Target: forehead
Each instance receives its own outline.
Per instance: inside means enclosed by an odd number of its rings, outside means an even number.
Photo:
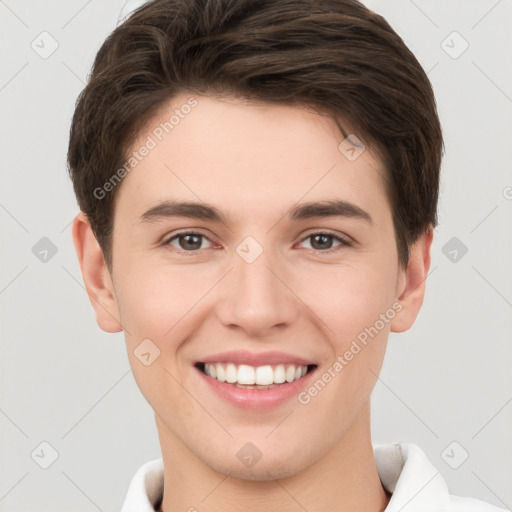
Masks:
[[[369,149],[359,145],[360,141],[352,135],[347,141],[331,118],[301,107],[278,104],[256,103],[231,97],[219,98],[190,94],[184,92],[171,99],[141,131],[129,154],[134,165],[123,180],[118,203],[128,205],[131,212],[141,214],[154,204],[171,198],[177,200],[205,201],[222,209],[232,210],[242,215],[258,212],[260,218],[267,214],[275,217],[276,209],[288,208],[301,201],[341,199],[357,203],[362,207],[387,207],[385,173],[380,162]],[[350,128],[343,125],[349,134]]]

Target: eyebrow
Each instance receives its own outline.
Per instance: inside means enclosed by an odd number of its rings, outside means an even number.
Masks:
[[[219,209],[211,205],[204,203],[172,201],[166,200],[150,208],[140,216],[140,223],[152,223],[166,218],[175,217],[184,217],[196,219],[207,220],[228,224],[229,220]],[[346,201],[340,200],[326,200],[322,201],[303,203],[290,209],[287,213],[289,220],[301,220],[313,218],[330,217],[337,216],[360,219],[372,224],[372,218],[367,212],[356,205]]]

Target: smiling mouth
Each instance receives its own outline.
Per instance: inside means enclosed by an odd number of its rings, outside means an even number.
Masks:
[[[314,370],[317,366],[313,364],[307,365],[282,364],[272,365],[252,366],[243,364],[227,363],[200,363],[195,363],[195,367],[199,369],[205,375],[220,382],[227,383],[239,388],[260,389],[269,389],[295,382]]]

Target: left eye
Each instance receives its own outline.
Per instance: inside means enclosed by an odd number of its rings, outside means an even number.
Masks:
[[[313,233],[304,238],[302,241],[311,240],[308,248],[319,251],[327,251],[333,248],[333,241],[340,242],[335,246],[350,246],[350,243],[345,239],[330,233]]]
[[[179,245],[177,248],[187,251],[196,251],[203,248],[202,245],[202,239],[210,241],[205,237],[207,236],[197,233],[181,233],[174,236],[168,240],[166,244],[176,247],[173,241],[177,241]]]

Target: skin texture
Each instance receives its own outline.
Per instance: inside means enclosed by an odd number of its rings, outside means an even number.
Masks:
[[[337,148],[344,138],[330,119],[300,107],[255,104],[228,96],[222,99],[194,95],[197,104],[122,181],[115,206],[112,275],[108,270],[86,217],[80,213],[73,223],[73,237],[85,284],[100,327],[109,333],[124,329],[129,358],[137,385],[154,410],[165,467],[165,485],[162,509],[166,512],[195,508],[200,511],[263,510],[286,512],[303,509],[314,511],[384,510],[389,499],[379,480],[371,447],[369,398],[382,364],[389,332],[406,331],[414,322],[423,301],[425,281],[429,266],[432,229],[411,246],[411,257],[406,270],[399,266],[390,205],[385,190],[385,172],[369,148],[352,162]],[[257,353],[274,350],[302,357],[316,364],[318,377],[327,370],[363,330],[373,325],[395,303],[402,310],[305,406],[294,397],[271,410],[253,411],[236,407],[213,394],[193,365],[202,358],[223,351],[244,349]],[[227,223],[178,217],[140,223],[141,215],[160,201],[169,199],[213,204],[229,218]],[[300,203],[336,199],[347,201],[368,212],[372,221],[340,216],[289,220],[285,212]],[[138,149],[157,126],[192,96],[185,92],[173,98],[141,133],[133,148]],[[248,264],[235,250],[247,236],[253,237],[264,250],[254,262]],[[160,349],[160,356],[147,367],[133,353],[147,337]],[[198,251],[186,251],[174,235],[187,230],[205,235]],[[251,469],[242,464],[236,453],[249,441],[263,454]],[[326,230],[351,242],[350,247],[333,238],[318,247],[309,236]]]

